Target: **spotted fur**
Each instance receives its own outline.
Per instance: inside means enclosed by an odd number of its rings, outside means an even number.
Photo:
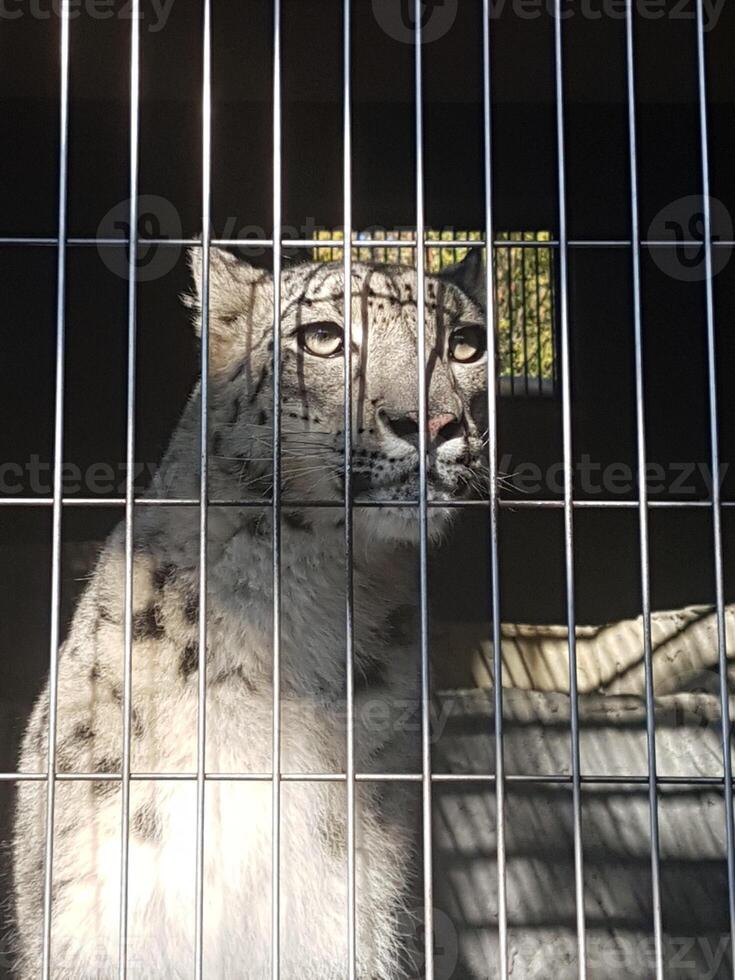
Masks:
[[[249,499],[250,507],[210,506],[208,532],[206,766],[208,774],[266,774],[272,770],[273,576],[272,480],[273,290],[271,276],[215,249],[211,256],[209,328],[210,499]],[[340,500],[344,487],[343,358],[314,358],[299,346],[300,331],[312,321],[343,322],[342,265],[306,264],[284,270],[282,285],[282,494],[280,663],[282,772],[342,772],[345,767],[345,582],[344,513],[339,506],[304,509],[299,500]],[[108,779],[58,782],[55,811],[54,881],[51,976],[57,980],[116,977],[118,963],[125,582],[125,529],[121,525],[107,540],[60,654],[58,677],[58,769],[68,772],[110,775]],[[187,777],[196,774],[199,672],[199,514],[196,508],[156,506],[139,510],[135,518],[132,659],[131,772]],[[375,709],[418,699],[417,648],[396,645],[396,611],[416,601],[416,508],[354,509],[355,762],[361,771],[420,767],[415,732],[375,723]],[[355,264],[351,292],[353,335],[353,488],[373,503],[414,500],[418,492],[417,441],[397,435],[389,420],[417,415],[416,276],[404,268]],[[132,780],[129,799],[128,976],[134,980],[190,977],[193,973],[196,863],[196,783],[190,778]],[[269,782],[207,779],[204,800],[204,975],[262,980],[270,976],[271,786]],[[281,976],[286,980],[336,980],[346,975],[347,838],[344,783],[285,781],[281,793]],[[357,800],[357,974],[362,979],[397,980],[404,972],[401,935],[413,867],[410,788],[394,784],[382,795],[368,782],[360,782]],[[473,415],[485,382],[485,364],[450,364],[446,338],[458,323],[482,324],[478,263],[474,259],[448,277],[427,277],[428,414],[451,413],[462,423],[455,437],[429,448],[428,487],[431,500],[471,493],[481,479],[482,421]],[[14,843],[17,976],[26,980],[40,975],[45,801],[43,787],[28,781],[19,787]],[[186,407],[150,493],[161,498],[198,496],[200,393],[197,388]],[[44,771],[49,697],[46,689],[33,710],[22,749],[21,770]],[[436,538],[448,524],[449,511],[439,506],[431,508],[430,533]],[[200,330],[198,253],[193,256],[195,322]]]

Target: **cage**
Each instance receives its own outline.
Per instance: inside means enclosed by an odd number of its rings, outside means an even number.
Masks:
[[[133,901],[147,874],[136,849],[156,823],[140,824],[139,794],[149,785],[178,797],[189,831],[176,871],[187,884],[177,916],[184,976],[327,977],[310,963],[309,931],[290,916],[289,871],[325,843],[318,815],[298,841],[291,822],[299,792],[337,802],[336,883],[313,881],[314,933],[329,918],[341,943],[336,977],[732,977],[735,895],[730,683],[735,639],[733,517],[733,301],[733,8],[722,3],[496,0],[129,0],[36,0],[0,9],[0,113],[7,151],[0,160],[0,249],[4,258],[0,476],[2,703],[0,732],[2,976],[173,976],[179,964],[150,958]],[[423,284],[472,253],[481,254],[487,352],[485,480],[463,499],[438,501],[456,513],[450,534],[431,543],[429,373],[416,370],[417,493],[402,504],[418,535],[411,556],[413,598],[399,625],[409,638],[414,687],[384,724],[417,747],[410,766],[381,766],[361,756],[359,698],[382,682],[354,666],[368,626],[352,567],[363,560],[362,521],[391,507],[366,504],[351,450],[361,438],[352,412],[361,397],[359,377],[343,373],[343,490],[312,504],[341,522],[342,713],[310,704],[308,718],[292,707],[282,624],[305,597],[283,584],[285,550],[310,510],[283,484],[289,413],[274,359],[270,489],[255,502],[217,497],[210,413],[219,396],[212,370],[211,264],[223,250],[280,282],[307,260],[334,264],[345,278],[365,261],[416,272],[416,364],[430,360]],[[182,723],[192,765],[136,768],[137,695],[146,684],[136,653],[146,627],[135,612],[136,535],[162,512],[183,537],[194,526],[197,595],[192,637],[208,655],[182,665],[196,708]],[[217,627],[210,538],[237,511],[267,531],[269,717],[232,716],[237,739],[262,727],[272,754],[259,769],[212,769],[207,757],[218,712],[207,634]],[[60,737],[69,687],[58,682],[74,620],[107,538],[122,527],[115,749],[70,767]],[[111,924],[99,949],[76,973],[65,963],[59,911],[67,878],[59,829],[75,792],[86,791],[110,808]],[[362,906],[365,793],[401,785],[418,815],[385,841],[402,860],[401,965],[367,972]],[[256,887],[261,928],[236,967],[221,958],[211,937],[229,856],[211,873],[213,798],[241,822],[257,807],[266,814],[269,876]],[[197,382],[199,448],[186,462],[196,490],[182,498],[152,490],[159,465]],[[327,714],[343,737],[342,754],[332,767],[287,767],[283,761]],[[16,875],[19,798],[43,816],[36,870],[26,881]],[[48,677],[50,695],[35,769],[18,761],[29,717]],[[191,289],[188,250],[203,263],[201,347],[178,297]],[[18,950],[19,896],[32,906],[37,957],[29,967]],[[277,352],[284,311],[280,289],[273,292],[272,338]],[[99,938],[90,912],[73,940],[81,947]],[[361,315],[344,313],[347,340],[360,332]],[[309,609],[317,624],[327,613],[323,594]]]

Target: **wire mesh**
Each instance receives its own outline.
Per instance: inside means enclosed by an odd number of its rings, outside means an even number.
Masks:
[[[192,781],[197,787],[195,922],[195,977],[204,976],[205,903],[204,890],[205,804],[207,784],[220,781],[270,782],[272,789],[272,978],[280,978],[281,919],[281,785],[286,782],[345,782],[348,976],[354,980],[357,971],[356,788],[358,783],[399,781],[421,785],[425,977],[434,978],[432,787],[436,782],[488,783],[495,791],[498,900],[498,976],[509,976],[505,837],[506,785],[547,783],[569,786],[572,792],[578,976],[587,977],[584,866],[581,793],[583,785],[637,784],[648,788],[656,978],[664,978],[664,944],[658,816],[658,787],[687,785],[722,789],[725,800],[730,932],[735,941],[735,842],[723,568],[722,511],[735,505],[722,499],[719,480],[712,481],[710,500],[650,501],[643,476],[647,459],[641,290],[641,250],[673,244],[641,238],[638,203],[634,3],[626,8],[626,67],[630,177],[631,239],[577,240],[568,238],[565,123],[564,24],[562,0],[554,4],[554,74],[559,207],[558,232],[496,232],[493,198],[492,83],[490,0],[483,0],[483,128],[484,228],[476,231],[436,231],[425,228],[424,179],[422,1],[415,0],[414,74],[416,227],[409,232],[354,233],[352,209],[352,49],[351,0],[343,0],[343,224],[351,249],[333,229],[314,241],[283,238],[282,181],[281,1],[273,0],[273,232],[269,239],[217,239],[211,236],[212,147],[212,17],[210,0],[202,0],[202,239],[100,239],[70,237],[67,232],[69,124],[70,0],[63,0],[59,25],[59,101],[60,123],[57,234],[49,237],[2,237],[0,245],[43,245],[57,249],[53,496],[0,499],[0,507],[50,508],[52,514],[51,605],[49,681],[48,766],[44,773],[0,772],[0,781],[45,783],[42,977],[52,977],[52,912],[55,792],[58,783],[72,780],[121,782],[121,828],[118,975],[127,977],[130,806],[131,783],[152,780]],[[419,498],[376,502],[355,500],[352,485],[352,364],[345,356],[344,379],[345,474],[343,499],[293,501],[294,506],[344,509],[345,615],[346,771],[295,774],[281,769],[281,418],[280,357],[282,249],[312,246],[316,260],[343,261],[345,347],[351,351],[352,321],[351,292],[352,262],[377,260],[415,265],[417,275],[419,447]],[[361,507],[419,509],[420,547],[421,773],[368,773],[356,771],[354,735],[353,509]],[[582,509],[626,508],[637,514],[642,602],[648,771],[623,777],[581,772],[576,650],[574,514]],[[561,509],[564,520],[564,552],[569,658],[571,774],[523,775],[505,773],[504,751],[499,539],[499,513],[504,508]],[[273,508],[273,688],[272,771],[261,773],[209,773],[206,765],[207,553],[209,507],[264,507]],[[712,514],[723,759],[723,776],[670,777],[657,774],[653,683],[648,513],[653,509],[705,509]],[[161,505],[199,508],[199,657],[196,773],[134,772],[131,767],[134,530],[136,507]],[[125,525],[123,737],[121,773],[58,773],[56,737],[62,518],[66,507],[122,507]],[[495,772],[468,775],[432,771],[428,577],[428,514],[432,506],[488,510],[494,676]],[[202,249],[202,331],[200,401],[200,497],[156,499],[134,494],[137,305],[136,274],[138,245],[153,242],[164,246]],[[208,342],[210,248],[246,245],[273,249],[273,497],[255,501],[211,498],[208,484],[209,451]],[[570,250],[596,247],[630,249],[635,357],[638,492],[635,500],[579,500],[574,497],[572,429],[573,420],[568,260]],[[62,476],[64,445],[66,270],[68,248],[104,244],[129,248],[126,438],[127,477],[124,497],[64,499]],[[484,248],[488,338],[489,494],[485,501],[429,500],[427,485],[427,402],[424,285],[427,273],[443,270],[469,248]],[[498,492],[498,379],[509,378],[511,393],[561,393],[564,467],[564,499],[503,500]],[[709,426],[712,473],[720,473],[717,390],[718,376],[712,258],[715,248],[731,248],[735,243],[711,238],[704,0],[697,0],[696,34],[704,227]],[[130,228],[137,228],[140,86],[139,0],[133,0],[130,45]]]

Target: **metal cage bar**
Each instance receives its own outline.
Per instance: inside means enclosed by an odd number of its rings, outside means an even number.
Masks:
[[[276,244],[273,250],[273,472],[272,523],[273,646],[272,764],[272,896],[272,980],[280,980],[280,853],[281,831],[281,720],[280,702],[281,684],[281,359],[280,354],[281,332],[281,279],[282,257],[280,244],[282,236],[282,125],[281,0],[273,0],[273,127],[272,168],[273,240]]]
[[[419,465],[420,616],[421,703],[422,819],[425,979],[434,980],[433,850],[432,843],[432,773],[430,717],[431,681],[429,652],[428,565],[427,416],[428,412],[425,322],[425,247],[416,247],[416,273],[418,392],[419,427],[418,436]],[[414,1],[415,158],[416,236],[419,243],[424,243],[425,233],[423,101],[422,26],[423,16],[421,0]]]
[[[635,384],[639,517],[639,544],[643,631],[647,746],[648,759],[652,904],[656,980],[664,980],[662,911],[661,902],[659,829],[657,775],[652,633],[651,628],[651,599],[648,508],[648,494],[646,478],[647,449],[643,357],[643,343],[639,230],[638,169],[636,107],[634,24],[635,3],[631,0],[626,7],[626,60],[630,185],[631,234],[633,244],[631,251],[631,269],[633,288],[633,315],[635,358]]]
[[[520,499],[498,498],[498,506],[507,509],[562,509],[565,505],[563,499]],[[574,509],[631,509],[640,507],[637,500],[594,499],[588,500],[572,499],[571,504]],[[98,498],[64,498],[61,504],[65,508],[125,507],[125,497]],[[648,509],[712,509],[712,499],[690,500],[648,500]],[[487,499],[432,499],[426,502],[429,508],[435,507],[461,509],[484,509],[490,507]],[[405,498],[393,500],[353,500],[352,507],[370,509],[399,508],[416,508],[419,501]],[[145,506],[200,507],[199,498],[157,498],[139,497],[135,499],[135,506]],[[0,499],[0,507],[21,508],[53,508],[53,498],[9,497]],[[261,500],[246,500],[210,498],[210,506],[257,508],[272,507],[272,499],[265,497]],[[297,500],[288,500],[289,505],[303,509],[342,508],[344,504],[343,500]],[[720,509],[735,508],[735,501],[719,501]]]
[[[58,247],[60,238],[51,236],[0,236],[0,247],[13,246]],[[129,247],[129,238],[66,237],[66,247]],[[247,238],[233,239],[212,237],[210,243],[212,247],[251,248],[273,248],[273,238]],[[565,244],[567,249],[586,248],[630,248],[632,243],[630,239],[568,239]],[[365,240],[357,238],[352,240],[352,248],[378,249],[391,248],[412,249],[416,247],[416,241],[412,239],[395,239]],[[643,239],[639,242],[641,247],[658,249],[665,248],[677,249],[704,246],[704,239],[661,240]],[[165,247],[201,247],[202,243],[199,238],[160,238],[138,237],[138,244]],[[341,240],[295,239],[281,238],[281,247],[310,249],[316,246],[327,248],[342,248],[345,243]],[[513,247],[535,249],[558,248],[560,244],[557,239],[539,240],[513,240]],[[482,247],[487,243],[481,239],[457,239],[452,241],[452,248]],[[735,249],[735,240],[718,239],[710,243],[713,248]],[[440,248],[448,246],[446,240],[427,238],[424,242],[424,248]],[[508,246],[508,239],[499,238],[492,243],[496,247]]]
[[[354,703],[354,617],[352,475],[352,451],[353,435],[352,412],[353,399],[352,386],[352,249],[346,246],[343,251],[344,356],[344,515],[346,645],[345,656],[346,732],[346,836],[347,858],[347,970],[348,980],[355,980],[357,956],[356,915],[356,849]],[[345,241],[352,241],[352,129],[351,0],[344,0],[343,9],[343,223]]]
[[[708,131],[705,26],[703,4],[702,0],[696,0],[697,64],[704,245],[709,427],[712,476],[712,539],[715,588],[723,760],[730,937],[731,949],[735,950],[735,838],[732,773],[731,723],[728,684],[728,671],[723,564],[719,435],[717,388],[716,330],[714,306],[712,234]],[[733,955],[731,969],[735,978],[735,955]]]
[[[494,291],[495,253],[492,244],[486,247],[485,277],[487,354],[487,382],[489,490],[491,604],[494,687],[495,786],[496,818],[496,852],[498,903],[498,958],[499,980],[507,980],[508,970],[505,816],[505,777],[502,674],[502,649],[500,593],[498,477],[498,395],[496,377],[498,373]],[[484,130],[483,173],[485,200],[485,241],[491,243],[494,239],[492,115],[492,81],[490,0],[483,0],[483,126]]]
[[[130,237],[128,268],[128,305],[126,443],[124,613],[124,651],[122,717],[123,728],[121,770],[121,836],[118,973],[120,980],[127,978],[129,873],[130,796],[132,689],[135,496],[135,416],[136,394],[137,304],[137,267],[138,245],[136,232],[138,223],[140,52],[140,0],[133,0],[130,47],[129,223]]]
[[[70,40],[70,0],[63,0],[60,12],[60,91],[59,110],[60,132],[59,150],[56,327],[54,427],[54,466],[53,487],[50,632],[49,703],[46,791],[46,818],[44,852],[42,961],[42,979],[49,980],[51,974],[51,951],[56,763],[56,734],[58,703],[58,671],[60,628],[61,572],[64,428],[66,268],[68,200],[69,96]]]
[[[617,775],[595,773],[581,775],[580,783],[589,785],[647,786],[650,780],[649,774]],[[656,783],[660,786],[676,786],[684,788],[725,787],[725,779],[721,776],[657,776]],[[548,784],[570,785],[574,779],[572,774],[506,774],[503,779],[509,784]],[[281,772],[281,782],[344,782],[347,777],[345,772],[322,773],[318,772]],[[496,773],[431,773],[431,782],[487,783],[492,784],[496,781]],[[356,782],[422,782],[423,773],[369,773],[355,772]],[[130,777],[132,781],[196,782],[198,773],[152,772],[132,772]],[[272,773],[205,773],[206,782],[272,782]],[[121,773],[84,772],[80,773],[57,773],[56,782],[112,782],[121,780]],[[46,773],[11,773],[0,773],[0,782],[46,782]]]
[[[566,615],[568,631],[573,824],[576,918],[578,950],[578,980],[586,980],[586,934],[584,900],[583,851],[581,820],[580,742],[577,681],[575,585],[574,574],[573,460],[572,455],[571,370],[569,317],[566,194],[566,173],[562,17],[562,0],[555,0],[554,15],[554,62],[559,211],[559,293],[561,346],[560,363],[562,406],[562,429],[564,476],[564,519],[566,598]]]
[[[211,193],[211,150],[212,140],[211,121],[212,103],[211,80],[211,0],[203,0],[202,61],[202,162],[201,188],[202,208],[201,304],[200,461],[199,584],[197,738],[196,874],[195,879],[195,978],[199,980],[203,977],[204,949],[204,886],[205,812],[207,653],[207,602],[209,434],[209,336]]]

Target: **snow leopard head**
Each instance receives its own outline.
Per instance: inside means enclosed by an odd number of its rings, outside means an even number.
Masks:
[[[373,523],[391,538],[415,539],[417,523],[414,503],[419,497],[419,399],[417,351],[417,278],[415,270],[404,266],[356,263],[352,267],[352,485],[356,500],[376,503],[399,502],[402,506],[380,509],[384,519]],[[344,454],[344,272],[342,263],[307,262],[283,268],[281,279],[280,405],[281,413],[281,482],[284,501],[342,500],[345,477]],[[209,354],[213,415],[210,454],[230,493],[245,491],[266,496],[272,492],[273,416],[273,278],[269,272],[255,268],[226,250],[210,250],[209,290]],[[425,326],[427,413],[427,481],[431,532],[439,532],[450,516],[437,502],[484,492],[487,467],[484,461],[487,377],[483,263],[480,251],[471,251],[465,261],[439,275],[425,276]],[[201,333],[201,248],[190,253],[196,291],[190,301]]]

